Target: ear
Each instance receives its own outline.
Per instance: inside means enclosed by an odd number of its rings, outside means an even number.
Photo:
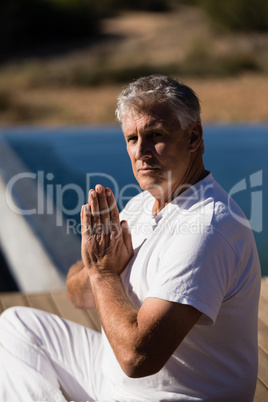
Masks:
[[[195,152],[199,147],[202,141],[203,137],[203,131],[202,126],[200,122],[196,122],[189,130],[189,151],[191,152]]]

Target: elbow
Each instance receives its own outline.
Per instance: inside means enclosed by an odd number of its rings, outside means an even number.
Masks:
[[[79,309],[88,310],[92,309],[96,307],[95,302],[93,296],[91,297],[84,297],[79,294],[74,293],[67,289],[66,293],[69,301],[73,307]]]
[[[159,363],[154,361],[150,359],[145,355],[135,354],[133,353],[126,356],[126,354],[120,363],[121,368],[128,377],[133,378],[140,378],[149,376],[155,374],[160,371],[163,365],[159,365]]]
[[[79,299],[76,297],[75,297],[73,293],[67,288],[66,290],[66,294],[68,299],[72,306],[76,308],[80,308],[79,303]]]
[[[66,291],[67,297],[73,307],[81,309],[91,309],[95,307],[95,302],[91,287],[90,282],[88,275],[87,270],[84,269],[82,262],[78,262],[71,267],[68,273],[66,281]]]
[[[67,298],[73,307],[78,308],[80,307],[79,304],[78,292],[76,288],[73,286],[73,282],[71,277],[70,279],[68,275],[67,277],[66,284],[66,294]]]

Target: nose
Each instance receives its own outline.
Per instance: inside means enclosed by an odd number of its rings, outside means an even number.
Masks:
[[[152,150],[150,145],[148,141],[147,140],[143,138],[139,138],[136,145],[135,156],[136,160],[145,160],[151,158],[152,154]]]

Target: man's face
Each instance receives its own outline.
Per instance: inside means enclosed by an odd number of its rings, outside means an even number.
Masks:
[[[189,144],[190,140],[187,131],[180,128],[180,124],[174,115],[174,112],[166,105],[154,105],[145,113],[128,113],[125,118],[123,124],[123,130],[127,146],[127,150],[131,160],[133,172],[140,186],[144,190],[148,190],[154,197],[166,202],[169,198],[184,181],[185,175],[189,166],[191,153]]]

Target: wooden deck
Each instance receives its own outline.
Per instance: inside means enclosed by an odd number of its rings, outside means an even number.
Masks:
[[[86,326],[93,325],[96,330],[100,330],[97,314],[95,310],[85,311],[73,308],[67,300],[65,292],[58,292],[32,294],[16,293],[0,293],[0,313],[9,307],[17,305],[28,306],[44,310],[58,315]],[[259,310],[259,367],[257,387],[254,402],[268,402],[268,277],[262,278],[262,283]]]
[[[86,310],[75,309],[69,302],[64,291],[59,291],[59,292],[28,294],[18,292],[10,293],[0,293],[0,313],[6,309],[13,306],[27,306],[39,309],[59,315],[59,316],[86,326],[92,327],[99,331],[101,330],[96,309],[86,311]]]

